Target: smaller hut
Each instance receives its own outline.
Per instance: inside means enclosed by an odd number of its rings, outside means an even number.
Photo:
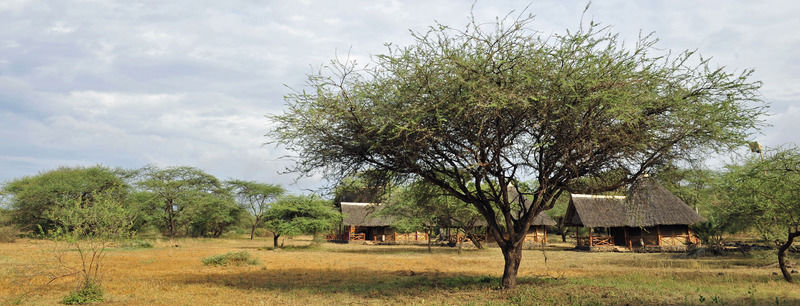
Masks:
[[[336,235],[329,235],[328,240],[353,241],[394,242],[408,242],[423,241],[427,240],[427,233],[397,233],[391,226],[396,219],[392,216],[378,214],[383,207],[380,203],[346,202],[341,202],[343,233]]]
[[[689,225],[706,221],[681,200],[651,178],[645,177],[635,182],[629,190],[627,196],[613,196],[573,194],[565,215],[564,221],[566,226],[575,226],[577,246],[591,249],[621,247],[631,250],[637,249],[682,250],[690,243],[700,243],[692,234]],[[578,228],[586,228],[580,232]]]

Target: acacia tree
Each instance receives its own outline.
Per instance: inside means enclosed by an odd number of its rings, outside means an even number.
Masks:
[[[270,208],[265,215],[265,227],[273,233],[273,238],[274,248],[278,248],[278,240],[280,236],[291,236],[311,233],[314,234],[328,230],[333,226],[337,219],[340,219],[340,215],[334,208],[331,202],[314,196],[299,195],[287,195],[279,198]]]
[[[617,36],[593,22],[574,31],[545,37],[530,29],[532,16],[500,19],[496,24],[482,24],[473,19],[462,31],[438,24],[423,33],[412,33],[415,42],[406,47],[389,46],[386,54],[375,56],[373,64],[361,69],[352,62],[336,60],[317,73],[308,76],[307,89],[287,94],[285,113],[271,117],[277,123],[270,136],[297,154],[293,170],[307,174],[319,171],[334,179],[364,169],[388,171],[399,176],[423,178],[460,200],[473,205],[485,219],[505,258],[502,287],[515,287],[524,238],[536,215],[547,209],[578,179],[603,177],[582,192],[603,192],[627,185],[655,165],[710,149],[720,149],[742,142],[757,124],[764,107],[758,97],[759,82],[750,81],[751,71],[734,74],[710,67],[709,62],[688,51],[673,56],[653,47],[656,40],[647,35],[630,46],[623,45]],[[529,179],[537,183],[528,195],[533,204],[518,210],[511,209],[517,203],[507,194],[510,186]]]
[[[213,176],[193,167],[172,167],[161,169],[153,166],[149,166],[141,170],[142,178],[137,184],[145,191],[150,193],[150,202],[157,212],[161,211],[162,229],[172,242],[180,226],[191,221],[183,212],[193,204],[202,201],[207,202],[210,196],[227,197],[227,191],[223,189],[218,179]]]
[[[764,238],[775,243],[778,247],[778,262],[784,278],[788,282],[793,282],[792,276],[786,266],[786,252],[791,246],[795,238],[800,237],[800,149],[796,148],[782,149],[771,152],[764,161],[757,159],[752,159],[740,166],[736,165],[729,166],[728,171],[723,177],[721,186],[728,198],[728,204],[724,208],[728,217],[737,220],[739,224],[750,224],[761,233]]]
[[[13,221],[24,230],[32,231],[37,229],[46,232],[60,226],[59,221],[51,219],[53,211],[58,210],[69,205],[72,201],[80,201],[86,205],[90,205],[94,201],[93,197],[98,193],[114,196],[116,200],[124,202],[129,192],[129,187],[114,170],[101,166],[91,167],[62,167],[32,176],[15,179],[3,185],[0,192],[8,196]]]
[[[234,180],[225,182],[235,195],[238,205],[249,212],[253,216],[254,220],[251,229],[250,239],[253,239],[256,228],[262,225],[264,217],[272,202],[284,193],[284,189],[279,185],[265,184],[251,181]]]

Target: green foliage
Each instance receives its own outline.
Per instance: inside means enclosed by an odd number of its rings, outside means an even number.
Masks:
[[[238,213],[229,192],[223,187],[217,178],[199,169],[191,167],[170,167],[162,169],[150,166],[140,170],[140,179],[136,184],[144,193],[138,196],[149,204],[151,215],[157,218],[159,229],[172,240],[182,230],[191,235],[202,235],[219,236],[226,227],[234,223]]]
[[[239,252],[229,252],[224,254],[211,256],[203,258],[202,261],[203,264],[209,266],[221,266],[234,265],[238,266],[245,265],[258,265],[259,261],[255,258],[251,257],[249,253],[245,251]]]
[[[661,184],[691,207],[697,209],[700,214],[704,216],[713,216],[719,209],[714,206],[721,201],[722,196],[718,191],[717,185],[720,183],[722,172],[711,170],[691,165],[685,169],[672,163],[659,167],[656,170],[655,176]]]
[[[758,231],[765,240],[779,244],[785,242],[787,231],[797,231],[800,224],[800,192],[800,152],[797,148],[773,150],[763,162],[757,158],[753,158],[747,161],[742,165],[729,165],[728,170],[723,177],[720,186],[726,197],[724,205],[719,206],[730,218],[741,224],[747,224]]]
[[[265,227],[277,235],[282,235],[291,236],[312,233],[317,233],[329,230],[335,222],[341,218],[340,213],[334,209],[331,202],[314,196],[298,195],[287,195],[278,199],[267,212],[265,218]]]
[[[189,221],[188,225],[190,235],[196,237],[201,236],[218,238],[230,227],[238,223],[242,214],[242,210],[228,193],[219,193],[217,194],[201,194],[194,198],[193,202],[188,206],[184,212],[186,217]]]
[[[483,219],[475,207],[457,199],[446,193],[439,187],[420,181],[416,181],[396,190],[387,203],[386,207],[379,214],[397,217],[397,222],[391,226],[402,232],[423,231],[429,226],[459,228],[469,230],[473,229],[478,221]]]
[[[112,192],[94,193],[87,197],[75,199],[67,206],[48,212],[48,218],[56,221],[61,226],[49,233],[55,240],[65,242],[67,248],[56,253],[59,262],[66,263],[61,258],[71,249],[77,250],[80,258],[80,264],[74,267],[64,266],[75,274],[80,276],[78,289],[72,292],[64,299],[64,303],[77,304],[102,301],[102,291],[99,286],[101,269],[106,249],[114,242],[131,238],[133,234],[131,230],[135,216],[125,209],[121,201]]]
[[[255,232],[258,227],[262,225],[266,213],[272,203],[278,197],[284,193],[284,189],[278,185],[266,184],[250,181],[232,180],[225,183],[233,193],[237,203],[240,207],[251,215],[253,219],[251,226],[251,240],[255,236]]]
[[[129,191],[128,187],[115,171],[101,166],[87,167],[80,167],[70,168],[64,167],[42,173],[35,176],[25,177],[11,181],[3,187],[3,193],[8,196],[13,213],[13,222],[24,230],[31,231],[40,228],[45,231],[49,231],[59,226],[58,222],[50,218],[52,212],[67,206],[72,202],[77,200],[87,203],[91,203],[93,194],[102,193],[123,202]]]
[[[149,248],[153,248],[153,246],[152,242],[143,240],[133,239],[135,240],[128,240],[124,241],[121,245],[123,248],[134,249]]]
[[[794,148],[773,150],[764,160],[753,159],[742,165],[733,165],[728,167],[728,172],[723,178],[723,184],[727,197],[727,204],[725,208],[728,214],[741,222],[748,222],[761,233],[765,240],[773,242],[778,246],[778,263],[784,278],[788,282],[794,282],[786,261],[786,251],[792,246],[795,238],[800,237],[800,179],[800,149]]]
[[[62,299],[62,303],[70,305],[75,304],[86,304],[100,302],[104,301],[103,295],[103,291],[101,287],[98,283],[94,282],[90,282],[85,284],[79,288],[70,292],[69,294]]]
[[[349,176],[342,178],[334,190],[334,203],[347,202],[380,203],[384,202],[391,191],[394,177],[391,173],[384,171],[364,170],[366,171],[360,171]]]
[[[543,34],[532,29],[533,17],[522,15],[487,24],[473,20],[463,30],[437,24],[424,33],[412,32],[413,43],[405,47],[388,46],[388,52],[374,57],[374,62],[363,68],[352,62],[335,61],[316,74],[308,75],[307,89],[286,95],[287,111],[272,118],[276,125],[269,135],[297,154],[294,170],[306,174],[320,172],[335,179],[366,169],[407,177],[424,178],[460,200],[475,206],[486,218],[490,228],[508,237],[498,243],[505,253],[521,255],[520,243],[535,215],[553,207],[559,196],[581,178],[603,178],[582,191],[591,193],[611,191],[626,185],[656,165],[687,158],[706,151],[728,149],[743,142],[760,124],[759,117],[765,110],[758,93],[760,82],[751,81],[752,70],[732,74],[690,51],[667,53],[655,46],[657,39],[647,35],[625,46],[616,34],[592,21],[564,34]],[[530,179],[538,183],[532,191],[533,204],[514,214],[507,186]]]

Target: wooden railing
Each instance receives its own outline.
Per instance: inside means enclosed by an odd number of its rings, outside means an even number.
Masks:
[[[592,236],[591,239],[591,245],[589,241],[590,237],[584,236],[576,236],[577,245],[582,246],[601,246],[614,245],[614,240],[612,236]]]
[[[366,237],[366,234],[364,233],[350,233],[349,239],[348,240],[360,241],[364,241]]]
[[[395,233],[393,236],[393,240],[396,241],[426,241],[428,238],[428,233],[417,232],[415,233]]]

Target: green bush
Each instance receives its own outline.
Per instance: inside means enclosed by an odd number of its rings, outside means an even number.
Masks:
[[[123,243],[122,246],[124,248],[153,248],[153,244],[151,242],[142,240],[131,240]]]
[[[240,252],[231,252],[219,255],[212,256],[208,257],[202,259],[203,264],[209,266],[218,266],[235,265],[239,266],[247,264],[250,265],[258,265],[259,263],[256,258],[252,258],[250,254],[245,251]]]
[[[13,242],[18,238],[19,232],[15,227],[9,226],[0,226],[0,243],[9,243]]]
[[[101,302],[104,300],[103,295],[103,291],[99,284],[92,282],[87,282],[80,288],[76,290],[71,291],[68,295],[63,298],[62,303],[65,304],[85,304],[97,302]]]

